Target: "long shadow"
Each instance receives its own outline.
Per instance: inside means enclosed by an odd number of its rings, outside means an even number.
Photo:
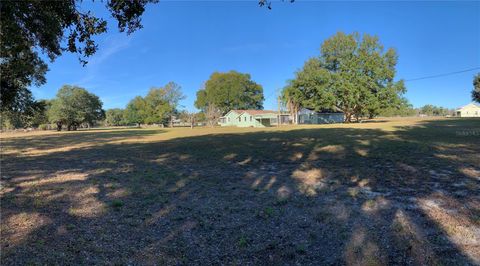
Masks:
[[[122,129],[110,129],[106,130],[84,131],[81,130],[77,131],[63,132],[59,134],[23,136],[19,137],[4,138],[0,139],[2,149],[7,150],[11,149],[20,151],[31,148],[38,150],[44,150],[49,148],[91,143],[101,144],[106,141],[112,141],[133,138],[139,138],[166,132],[164,129],[142,129],[124,128]]]
[[[94,264],[269,264],[443,264],[474,265],[479,263],[480,190],[480,143],[478,135],[461,133],[480,128],[480,120],[444,120],[429,122],[391,132],[378,129],[325,128],[231,134],[214,134],[146,143],[109,143],[109,139],[142,136],[146,130],[130,135],[76,135],[77,142],[101,140],[98,145],[35,156],[12,154],[3,156],[3,185],[1,199],[2,223],[1,264],[53,264],[57,263]],[[53,137],[9,142],[10,147],[20,149],[37,145],[44,150],[66,141]]]

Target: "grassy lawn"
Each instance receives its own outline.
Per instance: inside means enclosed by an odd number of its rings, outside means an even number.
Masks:
[[[480,264],[480,119],[443,119],[439,120],[397,119],[385,121],[380,120],[359,124],[321,125],[259,129],[245,128],[117,129],[74,132],[39,132],[2,135],[1,181],[1,261],[3,265],[50,264],[237,264],[346,264],[350,265],[419,264],[471,265]]]

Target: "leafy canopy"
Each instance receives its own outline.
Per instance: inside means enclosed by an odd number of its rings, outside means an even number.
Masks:
[[[385,51],[383,46],[379,41],[378,37],[365,34],[361,37],[358,33],[348,34],[340,32],[325,41],[321,47],[319,56],[308,59],[302,69],[296,73],[295,77],[284,90],[283,95],[286,101],[294,102],[305,108],[318,111],[330,110],[345,112],[346,122],[350,122],[353,115],[359,118],[366,115],[372,117],[378,114],[382,108],[398,105],[402,102],[400,96],[406,91],[403,81],[394,82],[395,68],[397,61],[397,56],[395,50],[391,48]]]
[[[109,109],[106,111],[105,118],[105,124],[108,126],[118,126],[125,125],[124,118],[124,110],[119,108],[115,108],[113,109]]]
[[[195,107],[205,111],[209,105],[215,105],[223,114],[233,109],[263,109],[263,102],[264,98],[262,86],[252,81],[250,75],[237,72],[236,70],[224,73],[220,72],[215,72],[211,75],[209,80],[205,84],[205,88],[198,91],[195,103]]]
[[[5,0],[0,3],[0,50],[1,92],[0,103],[2,111],[8,110],[15,112],[20,112],[33,104],[33,98],[28,87],[32,85],[40,86],[46,82],[45,74],[48,69],[47,65],[39,55],[40,51],[53,61],[64,52],[78,53],[80,62],[87,64],[87,58],[97,52],[97,46],[93,37],[107,31],[107,23],[104,19],[96,17],[89,11],[80,11],[81,0],[44,1],[36,0],[27,1]],[[105,1],[106,7],[118,22],[118,27],[121,32],[125,31],[129,34],[142,27],[140,18],[144,11],[147,4],[159,0],[129,0],[127,1]]]
[[[28,107],[18,111],[5,110],[0,112],[0,128],[5,129],[12,129],[33,127],[37,127],[42,124],[48,124],[48,118],[46,113],[50,105],[50,101],[46,100],[40,100],[38,101],[33,101]]]
[[[129,124],[152,124],[157,123],[164,124],[172,115],[176,113],[179,106],[179,101],[185,98],[179,85],[173,82],[170,82],[163,87],[151,88],[148,94],[143,98],[139,95],[130,101],[124,113],[124,119]]]
[[[69,129],[73,126],[74,128],[84,123],[91,125],[95,123],[95,122],[104,118],[104,112],[102,109],[102,103],[99,97],[89,92],[83,88],[75,86],[65,85],[57,92],[56,98],[51,101],[51,105],[48,111],[48,115],[50,122],[55,123],[60,126],[65,124]]]
[[[473,84],[474,88],[472,92],[472,99],[477,102],[480,103],[480,73],[479,73],[474,77]]]

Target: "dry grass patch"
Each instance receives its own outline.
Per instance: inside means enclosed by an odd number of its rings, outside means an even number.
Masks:
[[[480,156],[480,141],[478,137],[456,134],[464,129],[480,128],[480,121],[473,119],[381,119],[358,124],[306,125],[275,128],[178,128],[112,129],[71,132],[35,132],[0,135],[2,147],[1,168],[1,265],[48,264],[163,264],[174,265],[197,264],[354,265],[479,264],[478,234],[480,230]]]

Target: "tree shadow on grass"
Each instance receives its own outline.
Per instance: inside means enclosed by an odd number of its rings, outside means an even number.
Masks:
[[[120,141],[130,139],[141,138],[156,134],[165,133],[167,130],[159,129],[127,129],[113,130],[91,131],[77,131],[63,132],[58,134],[23,136],[0,139],[2,147],[2,150],[14,150],[19,153],[31,150],[41,151],[49,149],[53,149],[72,146],[77,146],[76,148],[86,147],[86,146],[103,144],[106,142]]]
[[[36,156],[6,155],[3,159],[3,173],[11,178],[3,180],[2,201],[2,264],[44,263],[61,263],[97,264],[105,262],[127,264],[295,264],[479,264],[480,180],[480,144],[478,136],[457,133],[480,127],[479,120],[447,120],[429,122],[391,132],[378,129],[324,128],[232,134],[214,134],[146,143],[113,143],[106,141],[98,145]],[[23,144],[32,146],[40,143],[33,139]],[[44,140],[46,150],[50,144]]]

